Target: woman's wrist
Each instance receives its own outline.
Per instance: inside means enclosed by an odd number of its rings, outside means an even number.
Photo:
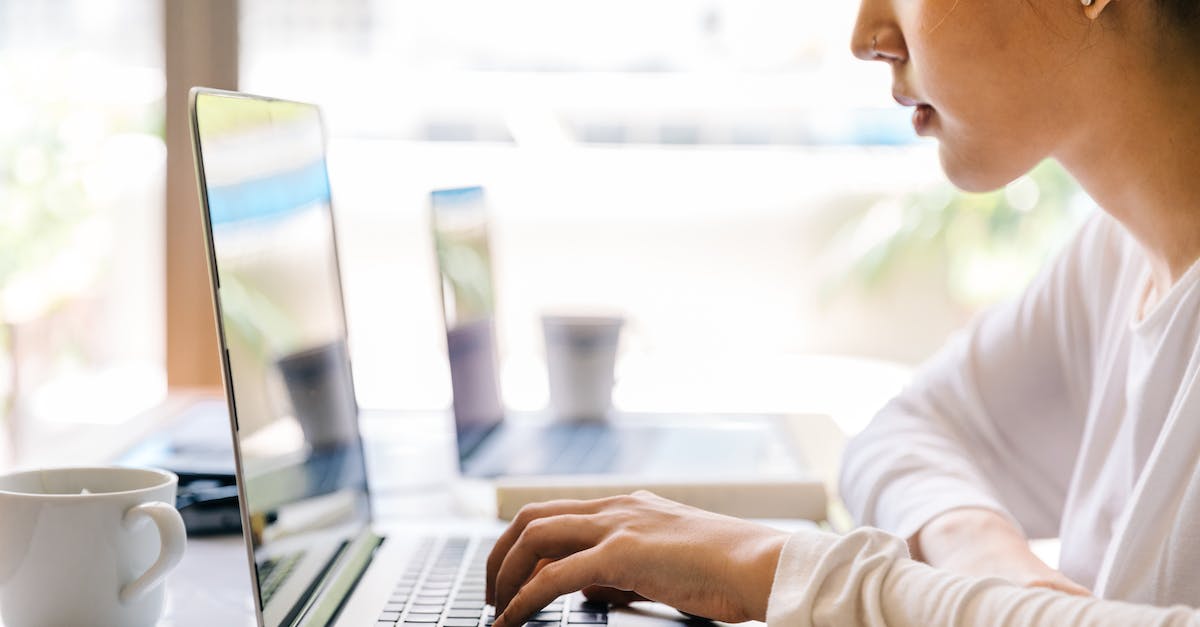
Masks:
[[[1005,550],[1027,546],[1027,541],[1023,533],[1008,518],[993,510],[981,508],[961,508],[948,511],[930,520],[909,543],[916,549],[915,556],[935,566],[939,566],[968,554],[980,551]]]
[[[947,512],[931,520],[909,543],[918,545],[921,558],[932,566],[970,576],[999,576],[1018,584],[1060,588],[1069,584],[1075,594],[1084,589],[1068,580],[1033,554],[1024,533],[1009,518],[995,511],[979,508],[964,508]]]
[[[745,558],[739,569],[740,575],[734,574],[734,583],[740,590],[740,597],[743,603],[745,615],[756,621],[765,621],[769,596],[772,589],[781,553],[790,536],[787,532],[769,530],[745,545],[741,552]]]

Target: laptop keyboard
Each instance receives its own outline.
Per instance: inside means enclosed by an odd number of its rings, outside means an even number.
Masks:
[[[599,474],[616,470],[623,459],[640,459],[654,444],[653,440],[657,434],[653,429],[616,429],[607,424],[572,423],[551,425],[541,429],[517,429],[510,432],[503,444],[505,451],[520,451],[520,455],[501,455],[489,460],[485,468],[476,469],[485,476],[520,476],[538,474]]]
[[[262,602],[264,606],[288,578],[301,558],[305,555],[305,551],[297,551],[279,557],[265,560],[257,565],[257,574]]]
[[[551,474],[592,473],[600,473],[608,471],[614,466],[622,443],[617,431],[605,424],[567,425],[562,428],[552,428],[548,430],[548,448],[557,453],[548,465],[547,471]]]
[[[473,545],[467,537],[449,538],[438,547],[433,539],[425,540],[408,567],[400,576],[391,596],[375,624],[379,627],[401,625],[421,627],[488,627],[494,622],[494,609],[485,603],[485,585],[486,559],[496,539],[485,539]],[[587,603],[580,594],[560,597],[526,622],[527,627],[548,627],[606,625],[608,621],[607,605]]]

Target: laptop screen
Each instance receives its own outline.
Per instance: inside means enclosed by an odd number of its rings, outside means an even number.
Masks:
[[[316,106],[223,93],[196,92],[193,116],[198,165],[205,208],[228,391],[235,419],[238,458],[256,570],[258,600],[266,626],[291,624],[344,552],[346,545],[366,530],[370,516],[365,470],[349,359],[321,119]]]
[[[457,441],[461,463],[503,418],[497,369],[494,284],[485,193],[482,187],[434,190],[430,195],[431,226],[435,245],[451,377]]]

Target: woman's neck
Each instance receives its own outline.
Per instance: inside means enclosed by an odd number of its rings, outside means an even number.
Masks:
[[[1191,61],[1195,55],[1184,56],[1127,45],[1121,47],[1097,45],[1095,53],[1085,52],[1080,63],[1091,65],[1089,84],[1100,86],[1084,102],[1074,103],[1080,112],[1077,136],[1055,156],[1103,209],[1120,221],[1145,248],[1150,262],[1152,283],[1157,293],[1165,293],[1200,256],[1200,108],[1200,68]]]

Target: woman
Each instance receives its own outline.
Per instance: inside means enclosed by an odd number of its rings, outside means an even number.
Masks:
[[[846,450],[841,494],[860,521],[885,529],[861,529],[841,538],[812,531],[789,535],[746,522],[701,512],[648,495],[584,502],[554,502],[526,508],[501,538],[488,561],[489,598],[500,612],[496,627],[509,627],[563,593],[583,588],[617,602],[645,596],[694,614],[732,621],[756,619],[776,624],[962,625],[1199,624],[1200,563],[1200,195],[1200,0],[863,0],[853,37],[855,55],[891,65],[896,100],[913,107],[916,132],[938,138],[942,165],[953,182],[968,190],[996,189],[1050,156],[1063,164],[1102,208],[1019,300],[983,315],[969,331],[943,349]],[[1062,573],[1048,568],[1028,552],[1026,534],[1062,537]]]

